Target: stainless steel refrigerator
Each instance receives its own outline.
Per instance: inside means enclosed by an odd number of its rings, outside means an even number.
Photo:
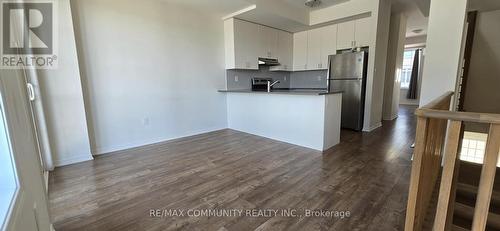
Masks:
[[[329,56],[329,65],[327,82],[328,90],[331,91],[342,91],[341,127],[360,131],[363,127],[365,96],[366,87],[367,65],[368,54],[365,50],[360,52],[350,52]]]

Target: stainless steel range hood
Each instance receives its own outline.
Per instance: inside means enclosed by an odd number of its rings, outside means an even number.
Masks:
[[[276,66],[280,65],[280,62],[279,64],[278,59],[266,58],[260,58],[259,56],[258,61],[259,61],[258,63],[259,65],[272,66]]]

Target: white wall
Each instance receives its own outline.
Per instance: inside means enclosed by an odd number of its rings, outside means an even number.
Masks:
[[[378,20],[374,26],[374,33],[372,33],[373,39],[375,42],[374,46],[370,46],[370,59],[373,60],[369,62],[367,82],[366,101],[365,109],[364,126],[363,131],[371,131],[381,126],[384,91],[384,86],[386,67],[387,52],[389,35],[389,30],[391,10],[391,0],[379,0],[378,10],[372,12],[372,17]]]
[[[405,48],[421,47],[425,47],[426,42],[427,38],[427,35],[419,35],[421,36],[407,37],[405,43]]]
[[[166,140],[225,128],[227,127],[225,95],[216,91],[224,88],[224,56],[223,23],[218,17],[206,16],[200,12],[193,11],[159,0],[142,1],[130,0],[73,0],[72,2],[79,55],[88,113],[91,126],[91,137],[94,153],[100,154]]]
[[[491,113],[500,113],[500,96],[498,87],[500,86],[500,28],[498,24],[500,21],[500,10],[497,11],[483,12],[478,13],[470,63],[469,75],[468,76],[464,106],[464,111]]]
[[[384,92],[383,113],[383,120],[394,120],[398,115],[398,110],[400,98],[400,91],[401,81],[400,81],[403,59],[405,39],[407,19],[407,16],[401,13],[395,13],[391,15],[389,40],[387,62]]]
[[[462,44],[465,27],[467,0],[440,0],[436,1],[431,1],[427,42],[426,58],[423,72],[420,105],[424,105],[448,91],[455,91],[455,90],[462,50]]]
[[[71,12],[69,0],[58,0],[58,25],[59,29],[58,38],[58,68],[53,70],[39,70],[38,74],[40,87],[44,108],[54,164],[59,166],[92,159],[89,140],[80,75],[79,71]]]

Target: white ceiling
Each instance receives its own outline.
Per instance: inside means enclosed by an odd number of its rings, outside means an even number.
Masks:
[[[181,5],[190,8],[198,10],[202,10],[208,14],[215,15],[222,17],[255,4],[257,2],[264,2],[260,0],[162,0],[162,1]],[[305,6],[305,0],[264,0],[267,1],[282,1],[283,3],[301,10],[308,11],[320,9],[328,7],[334,5],[350,1],[351,0],[321,0],[321,5],[317,7],[312,8]]]
[[[209,15],[214,15],[218,17],[222,17],[252,5],[251,1],[241,0],[162,0],[162,1],[170,3],[179,5],[196,10]]]
[[[221,18],[230,14],[258,3],[266,5],[266,4],[270,3],[266,1],[275,1],[274,4],[286,4],[290,7],[294,8],[305,13],[311,11],[350,1],[351,0],[322,0],[322,4],[318,7],[310,8],[304,5],[306,0],[161,0],[169,3],[176,4],[199,11],[202,13],[216,16]],[[406,35],[409,37],[424,35],[426,35],[428,19],[419,8],[422,4],[416,4],[427,0],[393,0],[393,11],[404,12],[408,17],[407,31]],[[488,2],[482,5],[482,8],[497,4],[500,9],[500,0],[471,0],[474,2]],[[274,17],[277,19],[272,21],[276,21],[275,26],[279,28],[287,29],[287,22],[280,18]],[[288,31],[293,31],[293,28],[298,28],[297,22],[292,21],[288,26],[292,29]],[[423,29],[423,33],[416,34],[411,31],[417,29]],[[265,15],[256,14],[262,19]],[[250,18],[252,13],[248,12]],[[282,1],[281,3],[276,1]]]
[[[500,8],[500,0],[470,0],[469,5],[469,9],[471,10],[486,11],[499,10]]]
[[[314,10],[325,8],[331,6],[342,3],[350,1],[351,0],[321,0],[321,4],[317,7],[311,8],[305,5],[305,1],[307,0],[283,0],[283,2],[287,3],[295,7],[309,11]]]
[[[393,7],[393,12],[402,12],[407,15],[408,19],[407,24],[406,37],[411,37],[425,35],[427,34],[428,17],[424,16],[421,9],[416,3],[423,0],[394,0]],[[412,31],[418,29],[422,29],[423,31],[417,34]]]

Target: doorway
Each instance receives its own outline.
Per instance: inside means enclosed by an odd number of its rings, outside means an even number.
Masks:
[[[40,230],[47,231],[51,230],[50,218],[49,216],[46,189],[43,178],[41,162],[39,154],[33,119],[30,108],[25,78],[24,74],[22,70],[0,70],[0,100],[1,104],[0,137],[0,155],[2,167],[0,173],[1,186],[2,194],[0,194],[1,207],[0,219],[3,230]]]
[[[406,48],[404,52],[403,59],[403,64],[401,70],[401,76],[400,95],[399,104],[402,105],[419,106],[421,84],[421,80],[423,69],[424,53],[425,47],[414,47],[412,48]],[[411,85],[412,79],[412,75],[416,68],[417,71],[416,76],[416,85],[414,90],[415,92],[413,97],[409,97],[410,88],[415,87]],[[414,65],[418,66],[414,68]]]
[[[0,96],[0,227],[4,230],[7,217],[9,213],[14,196],[18,188],[17,176],[16,174],[12,155],[10,142],[7,133],[7,128],[4,113],[4,109],[3,103]]]

